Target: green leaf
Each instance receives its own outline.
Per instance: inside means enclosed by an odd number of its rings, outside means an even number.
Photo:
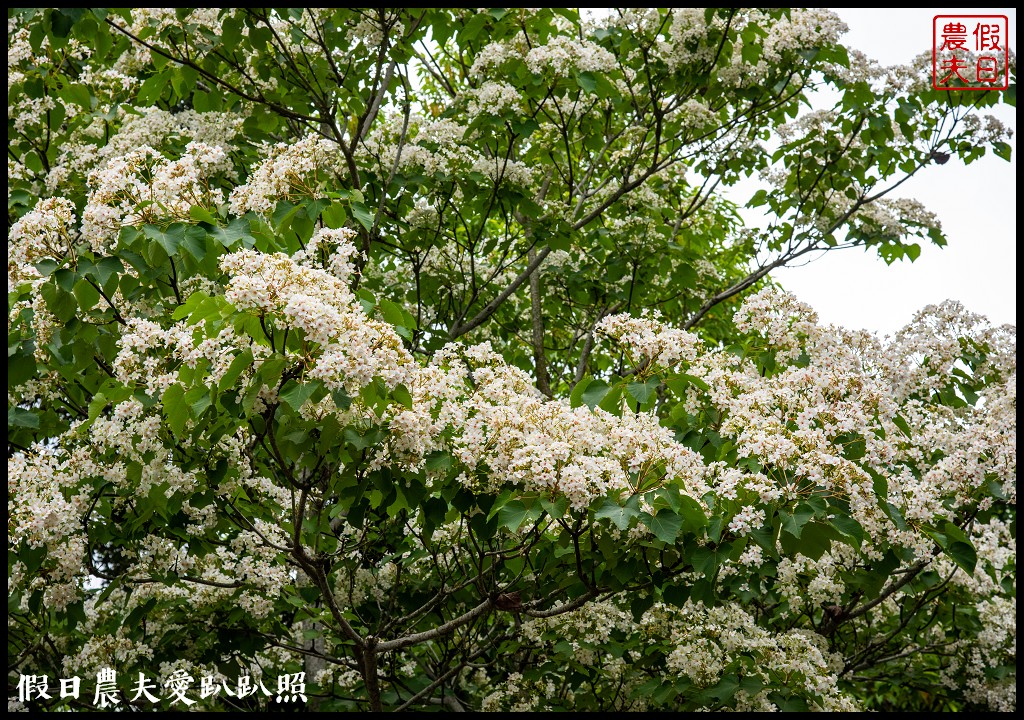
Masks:
[[[300,384],[293,380],[289,380],[285,385],[283,390],[279,395],[279,399],[283,401],[297,412],[302,406],[315,392],[323,387],[321,381],[317,380],[313,380],[307,383]]]
[[[610,386],[605,382],[598,379],[594,379],[586,385],[581,395],[581,399],[589,408],[594,409],[608,393]]]
[[[39,428],[40,424],[39,415],[35,413],[25,409],[17,407],[9,407],[8,416],[8,422],[9,426],[14,426],[32,428]]]
[[[335,229],[343,227],[347,219],[347,215],[343,205],[341,203],[335,202],[321,212],[321,217],[328,228]]]
[[[175,320],[179,320],[189,316],[197,309],[202,302],[207,300],[211,297],[200,291],[196,291],[186,298],[185,302],[178,306],[172,313],[171,318]]]
[[[662,588],[662,595],[664,602],[679,607],[683,607],[690,598],[690,588],[686,585],[670,585]]]
[[[415,323],[410,314],[406,311],[398,304],[386,299],[380,299],[378,302],[378,309],[383,319],[390,324],[396,327],[396,331],[403,336],[411,339],[412,335],[409,331]]]
[[[703,379],[687,374],[681,373],[663,380],[668,387],[679,396],[685,396],[687,386],[691,384],[705,391],[709,391],[709,386]]]
[[[258,378],[261,384],[266,384],[271,387],[276,386],[287,364],[287,360],[283,355],[275,354],[265,360],[260,367],[258,371]]]
[[[345,430],[344,435],[345,439],[354,447],[358,450],[363,450],[376,444],[384,438],[385,434],[383,430],[378,427],[369,430],[361,434],[354,429],[350,427]]]
[[[57,37],[64,38],[68,37],[74,25],[81,17],[85,12],[85,8],[56,8],[51,11],[50,24],[53,32]]]
[[[1016,84],[1012,82],[1004,92],[1003,90],[1003,99],[1006,104],[1012,107],[1016,107]]]
[[[795,538],[800,539],[804,527],[813,516],[814,512],[804,506],[798,506],[792,514],[783,510],[779,510],[779,514],[782,519],[782,528],[792,535]]]
[[[866,452],[866,441],[861,435],[852,432],[840,435],[835,438],[834,443],[842,448],[842,453],[848,460],[855,461],[863,458]]]
[[[958,540],[954,542],[946,549],[946,553],[963,569],[969,574],[973,574],[976,567],[978,558],[975,548],[969,543]]]
[[[892,418],[893,422],[903,433],[907,438],[911,438],[911,431],[908,422],[901,415],[897,414]]]
[[[498,521],[500,526],[505,527],[514,532],[521,526],[526,519],[529,513],[528,509],[522,501],[518,500],[512,500],[500,508],[498,512]]]
[[[970,544],[970,541],[968,537],[961,528],[953,523],[946,521],[943,525],[943,533],[952,541],[958,541],[966,544]]]
[[[246,348],[234,358],[218,384],[218,389],[223,390],[232,386],[241,373],[247,368],[252,366],[254,358],[250,349]]]
[[[655,499],[654,503],[652,503],[655,508],[663,507],[667,507],[678,513],[682,497],[677,488],[670,486],[665,486],[660,488],[654,493]]]
[[[839,532],[843,535],[853,540],[850,544],[854,547],[859,547],[863,541],[865,535],[865,531],[858,521],[851,517],[839,515],[829,520],[830,524]]]
[[[15,387],[36,376],[37,362],[30,346],[26,347],[23,343],[21,350],[13,355],[9,355],[8,362],[8,387]]]
[[[873,492],[880,503],[888,503],[888,480],[883,476],[874,473],[872,474],[873,480]]]
[[[78,300],[81,309],[87,311],[96,306],[100,299],[100,293],[89,281],[83,278],[76,283],[73,291],[75,296]]]
[[[81,623],[86,622],[86,615],[84,609],[84,602],[80,601],[71,604],[66,607],[65,612],[67,619],[69,629],[73,630]]]
[[[200,385],[192,390],[199,390],[198,396],[190,402],[190,406],[195,417],[199,418],[206,409],[212,405],[212,401],[211,392],[205,386]],[[192,391],[185,396],[191,399]]]
[[[143,230],[146,237],[159,243],[169,257],[174,257],[177,253],[178,248],[184,237],[184,225],[177,223],[172,225],[165,231],[153,225],[144,225]]]
[[[45,283],[38,290],[46,303],[47,307],[58,319],[62,323],[66,323],[75,315],[78,308],[78,303],[76,298],[72,294],[61,289],[52,283]]]
[[[541,498],[540,503],[542,508],[553,518],[557,519],[563,517],[568,509],[569,501],[567,497],[563,495],[552,501],[545,498]]]
[[[189,406],[184,400],[185,391],[181,384],[175,383],[166,389],[162,396],[163,413],[171,430],[175,436],[181,436],[186,422],[189,416]]]
[[[592,72],[584,71],[576,74],[576,79],[579,87],[588,93],[594,93],[597,88],[597,79]]]
[[[413,405],[413,399],[408,389],[402,384],[398,384],[391,392],[391,397],[405,407],[411,410]]]
[[[445,471],[450,470],[453,466],[453,457],[445,451],[441,450],[435,450],[425,456],[425,466],[428,471]]]
[[[674,544],[682,525],[682,518],[678,515],[668,510],[661,510],[654,517],[644,512],[640,516],[641,520],[655,535],[660,540],[668,544]]]
[[[100,259],[96,262],[87,274],[93,276],[101,286],[106,286],[108,282],[111,278],[124,272],[124,266],[118,258],[114,257],[108,257]]]
[[[198,222],[205,222],[214,226],[218,225],[218,221],[216,217],[210,213],[207,209],[199,205],[192,205],[189,210],[189,216],[194,220]]]
[[[796,539],[788,533],[781,533],[779,539],[784,552],[788,554],[799,553],[817,561],[825,552],[831,550],[831,540],[843,540],[843,536],[831,526],[823,523],[813,522],[803,527],[800,538]]]
[[[245,238],[254,241],[250,233],[250,226],[249,222],[245,217],[234,219],[226,228],[217,226],[210,230],[210,234],[215,238],[226,248],[230,248],[241,241],[244,245]]]
[[[335,405],[339,410],[344,411],[348,409],[351,406],[352,400],[348,395],[344,388],[339,388],[331,392],[331,396],[334,401]]]
[[[718,683],[712,687],[704,690],[702,694],[716,699],[722,701],[733,697],[739,685],[739,680],[735,675],[727,674],[722,676]]]
[[[188,226],[184,234],[180,247],[186,251],[191,257],[200,262],[205,258],[207,251],[207,232],[198,226]]]
[[[809,712],[809,707],[806,699],[798,695],[783,695],[779,693],[771,693],[768,698],[783,712]]]
[[[606,518],[612,521],[619,530],[626,530],[628,527],[632,518],[637,517],[640,513],[636,496],[631,496],[624,506],[610,498],[605,498],[600,506],[595,512],[595,518],[600,519]]]
[[[368,231],[372,230],[374,219],[373,215],[361,202],[352,202],[350,207],[353,215],[362,226]]]
[[[688,496],[682,495],[679,501],[679,513],[685,522],[687,529],[696,532],[708,526],[708,520],[700,503]]]
[[[621,382],[612,386],[598,405],[599,407],[607,412],[617,415],[621,413],[621,406],[624,387]]]
[[[583,394],[589,385],[594,381],[593,377],[588,376],[581,379],[574,387],[570,395],[570,406],[574,408],[578,407],[584,403]]]
[[[657,388],[660,384],[660,380],[652,379],[642,383],[637,382],[629,383],[626,388],[627,392],[638,402],[643,405],[656,395]]]
[[[715,549],[705,546],[694,550],[691,560],[691,562],[695,570],[703,573],[708,578],[713,578],[721,562],[726,556],[721,547]]]

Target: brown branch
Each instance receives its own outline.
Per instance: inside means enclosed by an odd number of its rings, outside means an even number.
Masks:
[[[537,388],[550,399],[552,394],[544,349],[544,327],[542,311],[539,264],[529,278],[530,287],[532,326],[532,342],[535,366]],[[536,258],[536,248],[532,246],[528,253],[528,260],[532,263]]]
[[[459,628],[488,613],[494,606],[494,601],[490,597],[474,608],[442,625],[427,631],[413,634],[393,640],[377,643],[373,651],[380,653],[402,649],[411,645],[436,639],[448,634]]]
[[[449,331],[449,338],[454,339],[469,332],[485,322],[507,298],[511,296],[522,284],[528,280],[535,270],[539,267],[550,252],[552,248],[548,246],[541,250],[520,274],[497,296],[488,303],[477,315],[467,322]]]
[[[539,618],[546,618],[553,617],[577,610],[595,598],[600,594],[599,590],[593,589],[588,591],[576,599],[547,610],[535,610],[530,607],[534,603],[527,603],[524,607],[524,613],[530,617]]]

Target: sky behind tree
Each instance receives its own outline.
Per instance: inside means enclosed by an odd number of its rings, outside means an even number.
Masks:
[[[939,217],[950,241],[946,249],[923,243],[921,255],[915,262],[899,261],[888,267],[876,253],[855,250],[828,254],[806,266],[780,269],[772,276],[817,310],[823,321],[886,333],[894,332],[908,322],[919,308],[948,299],[960,300],[968,310],[986,315],[995,324],[1016,323],[1016,137],[1010,141],[1014,153],[1009,163],[990,153],[966,167],[956,157],[941,168],[934,167],[905,183],[895,196],[917,198]],[[1008,16],[1010,51],[1016,48],[1016,10],[1012,8],[960,8],[835,9],[850,28],[842,40],[884,64],[906,63],[915,55],[932,48],[932,17],[941,14],[987,14]],[[1016,109],[1002,104],[991,113],[1016,132]],[[742,203],[751,197],[745,186],[744,192],[731,197]]]

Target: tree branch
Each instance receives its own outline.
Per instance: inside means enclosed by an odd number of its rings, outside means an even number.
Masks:
[[[536,376],[537,388],[545,395],[551,399],[552,395],[544,348],[544,328],[542,311],[539,263],[530,276],[531,313],[532,319],[532,339]],[[536,258],[536,249],[532,246],[528,253],[528,260],[532,263]]]
[[[440,638],[452,632],[456,629],[488,613],[494,606],[493,600],[489,598],[474,608],[450,621],[430,630],[389,641],[381,642],[375,645],[374,651],[379,653],[397,650],[419,643]]]

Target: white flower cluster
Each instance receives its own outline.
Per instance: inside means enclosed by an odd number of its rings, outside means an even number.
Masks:
[[[713,60],[718,47],[706,41],[710,29],[721,25],[717,16],[710,27],[706,21],[704,8],[672,8],[671,13],[671,21],[667,39],[658,43],[656,47],[657,55],[668,67],[675,69],[695,63],[707,63]]]
[[[534,179],[533,171],[526,163],[502,158],[481,156],[472,166],[472,170],[486,175],[494,184],[509,183],[523,187],[529,187]]]
[[[35,577],[29,590],[44,589],[47,606],[62,609],[81,596],[79,584],[86,549],[80,517],[88,502],[88,496],[75,492],[77,481],[88,474],[88,470],[75,464],[82,458],[70,456],[62,451],[39,448],[39,452],[32,455],[18,454],[8,460],[8,527],[10,547],[17,547],[22,540],[29,548],[44,548],[53,565],[48,578]],[[25,575],[23,563],[18,562],[9,579],[14,588],[24,585]],[[23,603],[29,599],[27,592],[23,597]]]
[[[467,91],[468,105],[467,109],[470,115],[475,117],[482,114],[495,115],[501,115],[508,109],[518,107],[522,102],[521,94],[515,87],[503,81],[488,80],[482,83],[480,87]]]
[[[393,27],[398,18],[398,9],[386,9],[380,14],[373,12],[359,13],[359,20],[347,30],[347,37],[353,46],[361,43],[365,48],[365,52],[376,53],[386,37],[387,28]]]
[[[831,10],[819,8],[797,8],[792,10],[790,17],[781,19],[771,26],[763,44],[764,56],[768,61],[775,62],[781,60],[784,54],[788,52],[831,46],[838,42],[839,37],[848,31],[848,26]]]
[[[817,561],[798,553],[793,557],[783,557],[779,562],[777,568],[778,574],[776,587],[789,604],[789,612],[798,613],[805,607],[817,607],[827,604],[841,604],[845,586],[838,572],[846,568],[837,556],[847,550],[836,545],[833,552],[824,553]]]
[[[474,134],[469,132],[467,127],[449,119],[430,120],[418,115],[410,116],[407,128],[403,115],[391,115],[373,129],[360,147],[360,155],[364,162],[369,162],[381,176],[388,176],[393,168],[408,174],[442,175],[450,177],[461,174],[478,173],[488,178],[493,183],[508,183],[526,187],[532,184],[535,179],[533,169],[524,163],[513,158],[500,157],[488,152],[482,152]],[[426,217],[436,217],[436,211]]]
[[[73,252],[73,241],[77,233],[75,226],[76,221],[74,204],[65,198],[53,197],[40,200],[34,208],[16,221],[9,231],[8,242],[8,287],[40,277],[34,264],[45,258],[60,259]]]
[[[835,133],[835,124],[838,116],[835,110],[827,109],[809,111],[802,114],[793,121],[779,125],[775,131],[782,142],[787,143],[807,137],[820,138]]]
[[[912,529],[899,531],[877,506],[871,473],[887,480],[890,498],[911,523],[941,521],[950,506],[970,505],[978,490],[994,478],[1006,488],[1006,496],[1015,499],[1015,377],[1015,333],[1009,328],[991,328],[953,302],[927,309],[894,339],[882,341],[868,334],[817,325],[813,313],[789,295],[767,290],[750,297],[736,314],[737,327],[755,334],[765,343],[755,350],[775,353],[777,368],[763,377],[751,364],[736,361],[723,352],[703,353],[687,371],[708,383],[710,402],[726,412],[720,432],[735,439],[738,455],[757,457],[784,495],[791,495],[799,482],[809,481],[849,498],[855,518],[877,541],[899,543],[926,552],[932,541]],[[952,377],[970,378],[961,362],[965,350],[986,356],[974,373],[997,381],[972,405],[952,409],[934,401],[937,392],[948,393]]]
[[[962,119],[962,124],[972,137],[975,143],[987,145],[999,142],[1005,142],[1011,139],[1014,133],[1012,128],[1008,127],[1000,120],[993,115],[980,116],[971,114]]]
[[[610,338],[626,352],[635,363],[644,362],[666,367],[671,367],[682,362],[691,363],[696,360],[700,347],[700,342],[696,335],[686,331],[666,326],[656,319],[651,317],[634,318],[626,314],[617,314],[601,319],[596,328],[597,332]]]
[[[615,631],[630,632],[635,626],[631,613],[622,609],[612,601],[596,601],[588,604],[577,610],[548,618],[532,619],[522,625],[523,636],[535,643],[542,643],[554,639],[558,640],[565,639],[570,643],[575,659],[583,665],[594,665]]]
[[[941,224],[937,216],[928,210],[917,200],[901,198],[897,199],[881,198],[862,207],[855,215],[856,219],[864,223],[881,234],[903,238],[918,228],[939,229]]]
[[[221,257],[220,267],[231,276],[225,295],[226,299],[239,309],[269,314],[289,327],[302,330],[307,340],[320,344],[321,351],[309,370],[309,376],[320,380],[330,389],[345,388],[352,396],[376,377],[381,378],[390,389],[401,383],[409,384],[414,362],[391,325],[367,317],[342,278],[349,275],[348,259],[355,254],[345,231],[319,230],[316,242],[336,242],[339,248],[332,257],[333,273],[299,262],[281,253],[271,255],[249,250],[243,250]],[[309,262],[304,252],[300,261]]]
[[[708,687],[718,682],[726,666],[730,666],[737,657],[753,657],[755,662],[742,666],[745,672],[770,686],[773,677],[787,677],[790,687],[802,690],[812,708],[825,711],[855,711],[857,707],[851,698],[841,692],[838,686],[838,673],[842,668],[842,657],[829,653],[826,639],[813,633],[796,630],[774,635],[758,625],[741,606],[726,604],[710,608],[690,600],[683,608],[657,603],[641,617],[640,625],[644,633],[653,638],[666,639],[674,648],[667,657],[668,670],[687,677],[697,686]],[[745,693],[737,696],[737,711],[761,711],[778,709],[769,701],[767,688],[752,696]]]
[[[599,30],[613,28],[620,28],[632,34],[650,37],[662,27],[662,18],[657,8],[617,8],[610,13],[599,8],[580,8],[581,24],[584,34],[590,35]]]
[[[169,160],[153,147],[144,146],[107,162],[106,166],[89,174],[90,191],[82,219],[82,236],[98,252],[103,252],[115,241],[121,227],[170,219],[188,220],[192,205],[215,209],[223,202],[223,190],[210,185],[211,177],[225,169],[226,153],[219,147],[193,142],[188,144],[185,152],[178,160]]]
[[[320,253],[324,256],[324,266],[342,283],[347,283],[354,270],[353,261],[359,253],[353,242],[357,232],[349,228],[332,229],[328,228],[317,228],[304,248],[291,257],[297,264],[315,266],[321,262]]]
[[[729,531],[741,536],[748,534],[751,531],[761,527],[765,519],[765,513],[763,509],[748,505],[743,507],[732,519],[728,525]]]
[[[53,97],[47,95],[39,98],[24,96],[19,99],[14,107],[9,109],[9,115],[14,118],[14,128],[16,132],[27,135],[30,130],[35,131],[45,126],[50,112],[56,108],[58,103]]]
[[[561,35],[555,35],[545,44],[530,49],[525,56],[526,65],[533,73],[541,74],[548,70],[557,76],[565,76],[574,70],[578,72],[609,72],[617,68],[617,61],[613,54],[589,40],[577,40]]]
[[[525,712],[552,711],[550,700],[557,696],[558,689],[553,680],[529,680],[523,677],[521,673],[515,672],[509,675],[497,690],[484,698],[481,704],[481,710],[485,712]]]
[[[105,121],[98,119],[80,129],[62,147],[61,154],[52,165],[46,179],[47,188],[52,192],[61,187],[77,174],[87,178],[92,171],[111,161],[144,147],[166,147],[170,144],[194,142],[222,149],[225,154],[220,169],[225,172],[233,172],[228,154],[233,148],[244,118],[241,114],[229,112],[198,112],[188,109],[173,113],[156,107],[132,107],[130,113],[122,106],[116,110],[120,126],[107,140],[108,127]],[[97,141],[105,140],[104,144],[98,146]]]
[[[294,143],[281,143],[264,147],[265,157],[251,173],[246,184],[237,186],[231,193],[229,199],[231,212],[239,216],[248,211],[267,213],[273,210],[278,200],[297,196],[318,197],[326,184],[331,182],[340,166],[341,152],[336,143],[314,135],[310,135]]]
[[[17,26],[16,18],[8,18],[8,88],[24,79],[24,73],[18,71],[18,67],[23,64],[39,64],[39,60],[44,58],[37,59],[30,41],[30,32],[28,28]]]
[[[674,441],[672,434],[650,413],[614,415],[581,407],[573,409],[563,401],[545,401],[524,372],[504,363],[486,344],[464,350],[465,362],[456,357],[456,348],[449,345],[426,371],[413,379],[415,421],[411,414],[403,418],[403,427],[420,429],[425,434],[416,447],[425,449],[435,444],[434,436],[446,423],[450,427],[452,452],[467,470],[462,482],[494,490],[512,484],[527,490],[568,498],[574,508],[583,509],[595,498],[614,490],[634,488],[652,473],[664,473],[664,480],[675,482],[696,498],[705,493],[704,468],[697,454]],[[466,380],[470,381],[474,391],[467,393]]]
[[[574,72],[610,72],[618,66],[615,56],[592,41],[585,39],[575,39],[562,35],[554,35],[544,44],[529,44],[524,36],[519,36],[509,41],[492,42],[478,52],[469,73],[477,77],[487,76],[510,59],[521,59],[532,73],[539,74],[549,73],[557,77],[565,77]]]
[[[987,670],[1005,665],[1015,665],[1016,653],[1016,598],[993,597],[979,602],[975,605],[984,629],[978,634],[977,642],[966,648],[967,660],[961,671],[966,674],[967,698],[998,712],[1012,712],[1016,710],[1016,684],[1014,675],[1002,678],[993,678]],[[955,687],[964,685],[962,676]]]
[[[756,332],[764,337],[774,349],[781,351],[778,359],[782,362],[797,359],[803,339],[817,327],[817,315],[810,306],[800,302],[791,294],[781,293],[774,288],[768,287],[746,298],[734,319],[738,329],[745,332]]]
[[[206,361],[205,370],[207,380],[213,385],[218,385],[239,352],[247,350],[253,354],[254,365],[241,374],[242,381],[246,380],[270,354],[270,348],[237,336],[230,327],[222,329],[216,336],[208,337],[198,329],[181,321],[164,330],[157,322],[139,318],[129,318],[118,344],[119,351],[111,367],[119,381],[128,385],[142,385],[150,395],[159,396],[177,380],[177,371],[181,365],[195,369],[201,361]]]
[[[551,618],[523,623],[523,634],[537,644],[568,643],[575,661],[601,669],[600,679],[621,689],[636,688],[646,676],[627,664],[622,665],[602,649],[615,631],[642,638],[652,647],[644,653],[646,657],[656,648],[666,654],[666,674],[684,676],[698,687],[711,687],[721,680],[726,669],[764,682],[765,689],[753,695],[741,690],[735,694],[736,711],[774,711],[779,710],[769,698],[771,684],[785,677],[787,687],[807,699],[812,709],[823,711],[857,711],[856,703],[838,688],[838,675],[843,667],[841,656],[830,653],[825,639],[813,633],[797,630],[775,634],[758,626],[753,617],[737,604],[725,604],[711,608],[691,601],[681,608],[657,602],[636,622],[627,608],[633,597],[621,595]],[[544,690],[543,683],[514,674],[484,702],[489,709],[540,710],[555,693]],[[644,697],[621,691],[623,709],[643,710]],[[572,696],[560,698],[571,706]]]
[[[51,111],[59,107],[63,112],[62,118],[69,119],[83,111],[77,104],[66,104],[53,94],[47,93],[38,98],[21,89],[11,92],[15,86],[32,78],[43,78],[45,83],[71,58],[87,60],[92,51],[75,38],[67,38],[60,49],[51,47],[49,39],[43,36],[40,42],[38,51],[34,50],[29,28],[19,26],[18,20],[13,18],[8,20],[8,79],[9,101],[8,118],[12,120],[15,132],[26,137],[34,133],[50,134]]]

